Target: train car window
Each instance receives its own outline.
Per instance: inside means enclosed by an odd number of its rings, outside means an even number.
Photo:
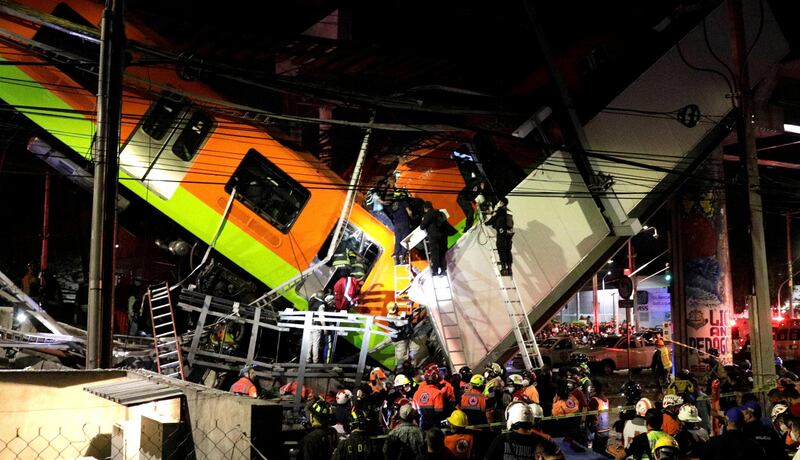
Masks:
[[[788,340],[795,341],[800,340],[800,329],[794,328],[793,328],[789,330],[789,335]]]
[[[175,127],[178,118],[186,104],[185,100],[178,95],[168,92],[164,92],[146,114],[142,124],[142,130],[155,140],[162,140],[169,131]]]
[[[260,153],[254,149],[250,149],[225,187],[226,193],[231,193],[233,187],[237,186],[236,199],[246,206],[283,233],[287,233],[310,198],[310,192]]]
[[[340,253],[347,251],[355,252],[360,257],[361,261],[364,265],[366,275],[368,276],[372,268],[380,256],[382,251],[379,245],[367,237],[362,230],[347,222],[343,229],[343,234],[340,242],[335,252]],[[334,227],[318,252],[317,256],[320,261],[327,255],[328,249],[336,227]],[[327,263],[328,266],[332,266],[332,260]]]
[[[775,340],[780,341],[784,341],[788,339],[788,329],[784,327],[782,327],[777,329],[775,336]]]
[[[210,133],[214,125],[214,121],[211,116],[202,111],[198,110],[193,114],[173,145],[172,150],[174,154],[185,161],[190,161],[197,153]]]

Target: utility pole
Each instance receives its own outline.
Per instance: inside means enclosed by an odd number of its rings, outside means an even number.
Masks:
[[[740,111],[739,142],[744,145],[742,161],[745,165],[747,174],[747,185],[753,264],[753,278],[756,296],[751,296],[749,304],[749,318],[754,384],[758,389],[775,382],[774,352],[770,310],[770,304],[762,204],[756,144],[754,112],[752,90],[750,84],[747,57],[747,50],[742,7],[742,0],[728,0],[727,5],[731,24],[732,60],[733,68],[738,70],[738,77],[735,86]]]
[[[113,306],[114,260],[117,185],[118,181],[118,155],[120,135],[123,65],[125,41],[124,26],[124,0],[106,0],[101,26],[101,42],[99,62],[99,76],[97,102],[97,135],[93,151],[95,163],[89,269],[89,285],[86,369],[107,368],[111,366]]]
[[[789,304],[789,318],[794,320],[796,316],[793,304],[793,293],[794,289],[793,278],[793,261],[792,238],[791,226],[792,212],[787,212],[786,217],[786,235],[787,257],[787,263],[788,269],[787,273],[789,294],[788,298]],[[778,309],[782,306],[778,305]]]
[[[598,275],[596,272],[593,277],[593,310],[594,322],[593,329],[594,333],[599,334],[599,314],[598,291]]]

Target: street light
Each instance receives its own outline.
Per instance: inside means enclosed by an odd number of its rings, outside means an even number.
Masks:
[[[611,270],[610,270],[605,273],[605,274],[602,278],[602,290],[605,290],[605,279],[607,276],[612,274]]]

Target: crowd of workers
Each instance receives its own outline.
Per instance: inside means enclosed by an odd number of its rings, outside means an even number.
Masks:
[[[639,384],[629,380],[619,391],[625,406],[612,409],[603,383],[590,373],[587,363],[576,361],[553,372],[547,365],[540,370],[511,373],[495,362],[479,373],[465,367],[451,375],[446,368],[432,363],[418,369],[406,361],[391,375],[379,367],[372,369],[368,382],[351,391],[345,387],[321,396],[303,388],[309,430],[300,442],[296,458],[307,459],[561,459],[568,446],[576,452],[592,450],[596,458],[671,460],[676,459],[761,459],[800,458],[800,392],[789,379],[780,379],[778,387],[768,391],[769,407],[761,406],[746,371],[739,366],[720,365],[714,349],[705,360],[709,364],[708,382],[702,385],[689,370],[678,371],[658,400],[648,399]],[[230,391],[254,397],[257,393],[256,377],[252,369],[246,369]],[[778,358],[775,365],[779,375],[795,377]],[[298,391],[287,386],[286,393]]]

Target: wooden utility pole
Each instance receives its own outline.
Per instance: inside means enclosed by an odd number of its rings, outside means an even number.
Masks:
[[[743,146],[743,162],[746,168],[747,185],[753,265],[753,278],[755,295],[751,297],[748,308],[754,384],[758,389],[775,382],[774,351],[770,311],[771,307],[768,278],[762,204],[756,144],[753,95],[749,79],[747,48],[744,26],[742,0],[728,0],[727,3],[731,25],[732,59],[733,68],[738,70],[735,87],[740,117],[738,140]]]
[[[114,255],[117,186],[118,180],[118,155],[120,139],[123,63],[125,42],[124,27],[124,0],[107,0],[102,19],[97,104],[97,135],[93,151],[95,163],[89,269],[89,285],[86,369],[109,368],[112,364]]]

